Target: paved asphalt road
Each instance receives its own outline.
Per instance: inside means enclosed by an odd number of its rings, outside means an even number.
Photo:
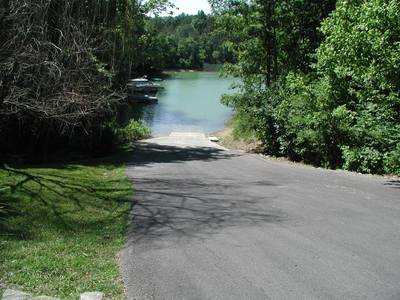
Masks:
[[[173,134],[169,137],[152,139],[137,144],[136,154],[128,171],[134,183],[134,204],[128,241],[121,255],[121,262],[128,299],[400,299],[400,181],[345,172],[325,170],[266,159],[253,155],[221,150],[198,134]]]

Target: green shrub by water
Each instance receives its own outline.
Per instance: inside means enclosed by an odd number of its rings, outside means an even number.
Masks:
[[[122,128],[115,129],[115,134],[117,138],[120,143],[130,143],[130,142],[150,137],[151,133],[151,129],[146,126],[142,120],[131,120],[128,125]]]

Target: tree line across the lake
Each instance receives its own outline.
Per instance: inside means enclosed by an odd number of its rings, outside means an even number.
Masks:
[[[201,69],[204,63],[224,63],[224,73],[240,78],[236,93],[224,96],[223,102],[234,108],[235,135],[242,138],[254,138],[263,141],[267,153],[328,167],[375,173],[400,174],[400,3],[396,0],[210,0],[213,12],[210,16],[200,12],[196,15],[158,16],[172,6],[168,0],[141,1],[137,0],[5,0],[0,3],[0,150],[2,154],[20,154],[32,156],[67,148],[93,154],[106,152],[130,137],[146,134],[140,123],[132,123],[128,128],[120,128],[115,120],[116,112],[123,98],[125,82],[130,78],[170,68]]]
[[[235,58],[234,53],[227,48],[228,37],[221,31],[217,27],[217,17],[212,15],[206,15],[203,11],[199,11],[197,15],[189,15],[183,14],[175,16],[148,18],[146,24],[146,34],[143,38],[147,41],[147,61],[145,63],[148,69],[154,69],[158,71],[165,69],[196,69],[201,70],[205,63],[214,64],[222,64],[226,62],[233,62]]]

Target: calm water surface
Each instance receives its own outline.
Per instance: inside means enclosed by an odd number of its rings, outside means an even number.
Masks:
[[[166,134],[175,131],[197,131],[206,133],[216,131],[223,129],[226,122],[232,114],[232,110],[220,103],[221,94],[228,93],[233,80],[228,78],[220,78],[217,73],[211,72],[180,72],[169,74],[172,75],[161,84],[166,88],[159,93],[159,100],[157,104],[146,105],[140,108],[139,115],[153,131],[154,135]]]

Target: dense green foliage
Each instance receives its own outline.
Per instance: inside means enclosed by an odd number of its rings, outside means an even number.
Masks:
[[[208,15],[201,11],[196,15],[189,15],[183,14],[176,16],[150,18],[146,20],[146,33],[143,37],[147,45],[148,60],[143,62],[148,68],[157,68],[158,70],[182,68],[185,69],[202,69],[204,63],[219,64],[234,59],[232,52],[228,50],[225,46],[227,38],[223,33],[216,29],[216,17]]]
[[[270,154],[287,156],[293,159],[333,168],[342,167],[349,170],[372,173],[400,173],[400,20],[400,5],[398,1],[377,0],[369,1],[362,0],[356,1],[255,1],[225,1],[222,9],[215,0],[215,9],[221,16],[219,26],[240,41],[233,44],[239,59],[239,64],[227,66],[225,71],[243,79],[238,94],[224,97],[223,101],[235,108],[237,131],[243,128],[248,136],[249,129],[258,138],[265,142],[266,149]]]
[[[344,166],[349,169],[363,172],[384,173],[400,173],[400,65],[400,3],[394,0],[390,1],[375,0],[371,1],[354,1],[353,3],[341,2],[331,18],[324,22],[322,29],[326,37],[318,51],[318,71],[321,78],[326,78],[330,85],[329,89],[333,112],[342,106],[342,114],[347,116],[349,120],[345,126],[346,132],[337,142],[343,151]]]

